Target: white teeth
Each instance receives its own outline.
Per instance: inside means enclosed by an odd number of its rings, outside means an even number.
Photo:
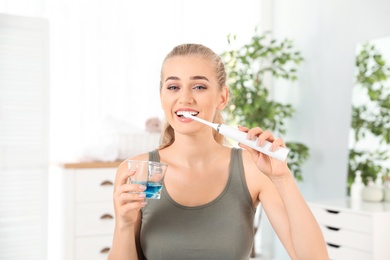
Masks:
[[[186,114],[188,115],[189,114],[194,116],[198,114],[198,112],[190,111],[178,111],[175,113],[179,116],[183,116],[187,117]]]

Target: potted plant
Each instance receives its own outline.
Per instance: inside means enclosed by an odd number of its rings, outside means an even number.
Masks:
[[[390,144],[390,88],[389,84],[390,74],[390,69],[379,50],[371,43],[367,42],[360,45],[356,57],[356,68],[355,75],[354,94],[358,93],[359,99],[364,101],[356,102],[356,96],[352,105],[351,139],[349,152],[348,181],[347,193],[349,194],[351,185],[354,179],[356,171],[360,171],[364,182],[367,183],[368,178],[375,179],[378,173],[389,176],[390,170],[387,166],[381,164],[390,158],[390,154],[388,145]],[[373,141],[367,146],[367,137]]]
[[[249,127],[260,126],[264,129],[268,129],[272,131],[277,135],[281,135],[285,134],[287,130],[285,124],[286,119],[292,117],[294,110],[290,104],[284,104],[271,99],[269,90],[271,86],[267,82],[267,77],[281,78],[292,82],[297,79],[297,66],[304,60],[300,52],[294,49],[292,41],[288,39],[280,40],[272,39],[269,33],[260,34],[256,28],[255,33],[248,43],[240,47],[223,52],[221,55],[226,67],[228,83],[231,93],[231,103],[226,110],[228,122]],[[303,180],[301,169],[302,165],[309,155],[309,150],[307,146],[298,142],[286,142],[286,146],[291,150],[288,156],[288,164],[294,175],[297,180]],[[228,35],[228,43],[231,48],[236,39],[236,35]]]

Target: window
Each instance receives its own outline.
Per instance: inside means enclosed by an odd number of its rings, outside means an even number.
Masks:
[[[51,148],[53,160],[71,160],[82,148],[83,143],[110,142],[110,134],[116,131],[112,122],[126,123],[130,132],[132,127],[143,130],[145,121],[151,117],[162,117],[158,93],[160,69],[163,58],[175,45],[185,42],[194,42],[206,44],[219,54],[227,48],[227,35],[231,33],[236,34],[241,42],[251,37],[261,18],[261,1],[255,0],[240,1],[236,0],[224,1],[181,1],[177,0],[159,1],[81,1],[59,1],[48,9],[49,18],[51,22],[51,90],[52,112],[51,122],[52,136]]]
[[[48,21],[40,18],[31,18],[0,14],[0,180],[0,259],[14,260],[19,259],[45,259],[46,251],[45,243],[46,239],[47,201],[47,176],[49,157],[49,114],[48,53]]]

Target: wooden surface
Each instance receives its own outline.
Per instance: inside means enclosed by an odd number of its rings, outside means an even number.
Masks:
[[[68,163],[62,163],[56,164],[60,167],[68,169],[73,169],[92,168],[115,168],[119,166],[122,162],[123,161],[115,161],[113,162],[86,162]]]

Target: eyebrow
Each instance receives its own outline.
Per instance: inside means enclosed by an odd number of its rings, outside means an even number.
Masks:
[[[209,82],[208,78],[204,76],[193,76],[189,78],[192,80],[204,80]],[[180,78],[176,76],[172,76],[168,77],[165,81],[165,82],[169,80],[180,80]]]
[[[209,81],[207,77],[203,76],[194,76],[189,79],[194,80],[204,80]]]

